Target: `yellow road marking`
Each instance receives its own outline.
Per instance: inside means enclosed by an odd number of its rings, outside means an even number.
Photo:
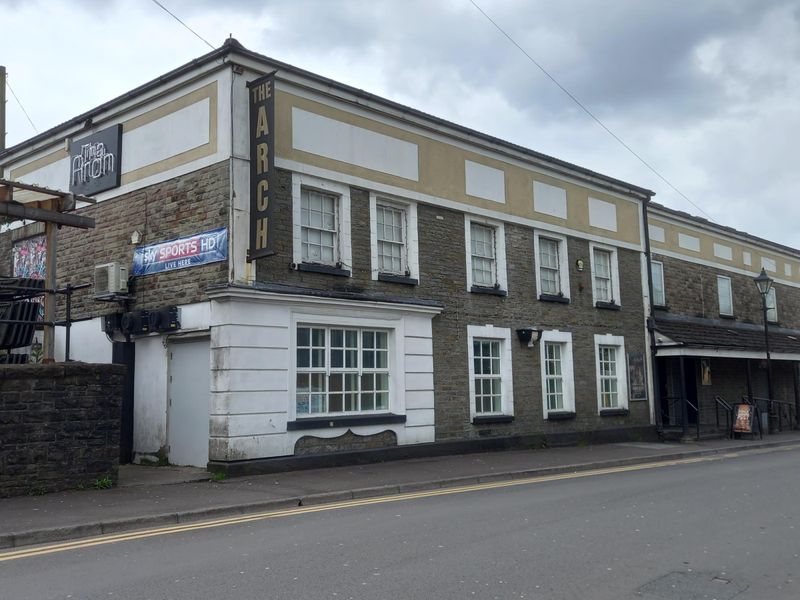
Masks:
[[[0,562],[15,560],[121,542],[138,540],[152,537],[271,519],[392,502],[396,502],[539,483],[581,478],[720,460],[739,457],[738,451],[729,453],[695,458],[679,459],[550,475],[528,477],[524,478],[434,489],[430,490],[359,499],[257,513],[198,522],[168,526],[89,538],[0,553]],[[784,450],[799,449],[800,445],[778,448]],[[776,449],[762,449],[750,452],[755,453]]]

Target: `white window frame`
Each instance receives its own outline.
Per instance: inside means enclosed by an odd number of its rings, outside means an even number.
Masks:
[[[419,280],[419,267],[418,212],[416,203],[381,194],[370,192],[370,236],[371,258],[371,280],[377,280],[382,272],[379,267],[377,229],[377,206],[380,205],[404,211],[405,216],[404,265],[408,274],[400,273],[386,273],[388,274],[404,276]]]
[[[558,242],[559,264],[559,276],[560,296],[567,299],[570,298],[569,267],[569,260],[567,246],[567,239],[565,236],[549,232],[534,231],[534,253],[536,289],[537,296],[541,298],[542,290],[540,272],[540,238],[546,238]]]
[[[572,343],[572,333],[557,330],[542,331],[539,343],[543,417],[546,421],[550,412],[560,413],[565,412],[575,412],[575,397],[574,374]],[[545,343],[554,343],[561,344],[562,350],[561,356],[562,377],[563,409],[556,411],[548,411],[546,383]]]
[[[504,225],[502,222],[465,215],[465,238],[466,260],[466,287],[467,291],[471,291],[473,286],[472,263],[471,230],[471,224],[474,223],[494,229],[495,249],[496,285],[494,287],[500,291],[508,291],[506,267],[506,249]],[[487,286],[477,286],[480,287],[489,287]]]
[[[297,376],[297,327],[343,328],[356,328],[362,330],[381,330],[389,332],[389,395],[388,414],[406,414],[404,370],[405,353],[404,348],[405,331],[402,318],[365,318],[353,315],[341,315],[321,314],[314,312],[297,311],[292,313],[289,345],[290,357],[288,377],[289,397],[287,419],[326,417],[324,414],[297,414],[296,398],[297,392],[296,382]],[[387,414],[387,411],[371,411],[367,412],[358,412],[336,413],[335,416]]]
[[[666,307],[666,292],[664,284],[664,266],[662,261],[655,261],[651,260],[651,272],[653,275],[653,305],[659,307]],[[652,268],[655,265],[659,265],[660,269],[660,276],[657,278],[660,284],[661,298],[660,298],[663,302],[659,303],[658,298],[656,282],[657,280]]]
[[[766,301],[767,311],[767,318],[768,322],[773,323],[777,323],[778,321],[777,296],[774,284],[770,289],[767,295]],[[771,317],[771,312],[774,316],[774,318]]]
[[[590,242],[589,246],[591,275],[593,298],[593,303],[602,302],[610,302],[598,298],[598,292],[596,288],[595,273],[595,249],[609,253],[611,285],[611,293],[612,297],[610,301],[616,306],[621,306],[618,259],[618,252],[616,247],[608,245]]]
[[[301,217],[302,195],[303,188],[337,196],[337,258],[335,263],[305,263],[309,264],[322,264],[352,271],[351,224],[351,202],[349,186],[299,173],[293,173],[292,178],[293,245],[293,262],[297,265],[303,264],[302,249],[302,226]]]
[[[718,300],[719,312],[720,316],[734,316],[732,281],[730,277],[719,275],[717,275]],[[730,310],[727,312],[723,311],[723,289],[727,289],[729,297]]]
[[[492,416],[514,416],[514,408],[511,339],[511,330],[507,328],[501,328],[488,324],[483,326],[467,325],[468,339],[469,400],[471,422],[475,417]],[[493,413],[478,413],[475,408],[475,376],[473,342],[475,338],[500,341],[501,394],[501,411]]]
[[[617,410],[627,410],[629,405],[627,361],[627,355],[625,351],[625,342],[623,336],[617,336],[610,334],[594,334],[594,347],[596,376],[597,406],[598,415],[606,411]],[[600,346],[611,346],[616,347],[617,351],[616,369],[618,400],[618,406],[611,408],[603,408],[601,402],[601,397],[600,350]]]

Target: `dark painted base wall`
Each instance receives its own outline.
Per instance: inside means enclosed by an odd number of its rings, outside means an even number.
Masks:
[[[121,404],[125,366],[105,364],[66,363],[47,365],[0,365],[0,497],[29,494],[37,494],[81,487],[91,487],[96,481],[107,477],[116,482],[118,471]]]

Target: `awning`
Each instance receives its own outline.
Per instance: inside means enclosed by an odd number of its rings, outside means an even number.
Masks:
[[[747,358],[765,358],[765,339],[763,325],[733,322],[727,323],[705,319],[686,317],[655,317],[657,356],[679,355],[696,356],[723,356]],[[789,330],[772,325],[769,329],[770,352],[774,359],[800,360],[800,331]]]

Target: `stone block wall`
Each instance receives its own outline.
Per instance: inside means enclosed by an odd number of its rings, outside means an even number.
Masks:
[[[667,306],[670,313],[713,319],[720,319],[717,283],[717,274],[731,278],[734,318],[738,321],[757,324],[763,324],[762,300],[752,277],[659,254],[653,253],[652,259],[663,263],[665,293]],[[778,315],[778,325],[788,328],[800,328],[800,289],[774,282]]]
[[[48,365],[0,365],[0,497],[41,493],[92,486],[95,481],[107,477],[116,482],[119,463],[119,443],[124,367],[120,365],[103,365],[79,363],[64,363]]]
[[[649,425],[649,402],[631,402],[629,416],[598,416],[593,334],[624,335],[626,352],[645,352],[646,346],[640,252],[618,248],[621,300],[621,310],[602,310],[593,306],[589,242],[579,238],[568,238],[568,267],[571,288],[569,305],[539,301],[535,282],[534,229],[505,222],[508,294],[504,297],[471,293],[466,288],[466,258],[464,212],[418,203],[419,285],[413,285],[371,280],[369,192],[351,187],[352,277],[345,277],[292,270],[292,218],[291,173],[279,169],[273,221],[275,255],[257,261],[257,280],[317,289],[365,293],[380,297],[438,300],[445,308],[433,321],[433,336],[436,437],[438,441],[487,437],[582,431]],[[489,325],[511,329],[514,400],[514,420],[509,424],[473,425],[470,420],[470,405],[467,325]],[[543,420],[540,349],[523,347],[516,338],[515,329],[529,325],[572,332],[577,418],[559,422]],[[586,268],[578,273],[575,264],[580,257]]]
[[[94,265],[117,261],[131,268],[135,246],[131,242],[131,234],[136,230],[143,236],[140,245],[157,243],[227,226],[229,210],[229,164],[222,162],[180,177],[171,179],[80,209],[78,214],[96,219],[96,228],[87,230],[65,227],[58,230],[57,285],[93,283]],[[228,262],[220,262],[163,273],[136,277],[134,309],[154,309],[174,304],[180,305],[205,300],[203,290],[211,284],[227,282]],[[73,297],[73,318],[95,316],[120,310],[118,305],[93,301],[94,288],[77,291]],[[40,223],[0,235],[0,274],[12,274],[12,245],[14,240],[38,234],[44,230]],[[64,299],[60,296],[58,305],[60,317],[64,316]]]

